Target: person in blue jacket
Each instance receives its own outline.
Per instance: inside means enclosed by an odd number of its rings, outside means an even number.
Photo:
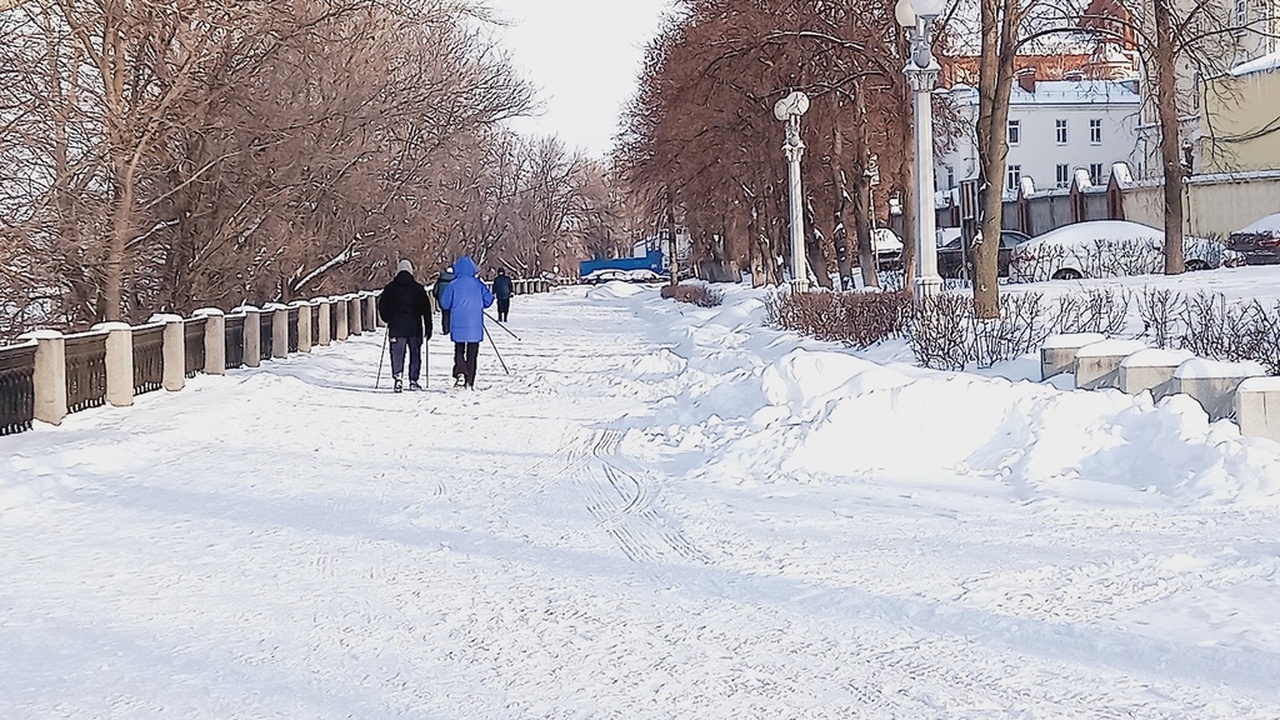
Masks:
[[[488,287],[478,278],[476,265],[469,256],[462,256],[453,266],[454,278],[444,289],[439,300],[441,308],[450,312],[449,333],[455,344],[455,356],[452,374],[455,379],[455,385],[473,389],[477,370],[478,348],[484,337],[484,310],[493,304],[494,296]]]

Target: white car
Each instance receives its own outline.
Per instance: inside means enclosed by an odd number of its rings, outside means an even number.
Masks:
[[[1164,265],[1164,230],[1129,221],[1101,220],[1076,223],[1059,228],[1019,244],[1013,249],[1009,273],[1011,282],[1030,282],[1162,273]],[[1228,250],[1217,241],[1191,236],[1184,236],[1184,249],[1186,268],[1191,271],[1210,269],[1233,264],[1238,254]]]

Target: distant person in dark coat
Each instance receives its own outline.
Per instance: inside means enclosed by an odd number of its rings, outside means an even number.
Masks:
[[[445,289],[455,277],[454,269],[451,267],[440,273],[434,285],[432,293],[436,301],[436,304],[441,307],[441,331],[446,334],[450,333],[450,311],[441,305],[441,299]]]
[[[478,348],[484,337],[484,309],[494,304],[494,296],[487,286],[477,277],[476,266],[469,256],[462,256],[453,266],[455,277],[442,292],[440,303],[442,308],[450,311],[450,335],[455,344],[455,358],[453,370],[456,385],[473,389],[477,370]]]
[[[497,302],[498,318],[498,322],[507,322],[509,314],[511,300],[513,293],[513,285],[511,279],[504,270],[499,270],[493,282],[493,286],[492,290]]]
[[[383,290],[377,301],[378,312],[387,328],[395,393],[403,391],[403,375],[406,351],[409,357],[409,389],[415,391],[421,389],[419,382],[422,364],[422,349],[424,338],[430,340],[433,329],[431,304],[425,288],[413,278],[413,264],[408,260],[401,260],[397,267],[397,274]]]

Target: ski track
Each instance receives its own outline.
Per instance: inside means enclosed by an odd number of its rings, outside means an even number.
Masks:
[[[1271,546],[1276,517],[1223,510],[1186,513],[1024,505],[992,499],[984,515],[946,495],[906,495],[888,478],[823,483],[741,482],[680,468],[678,452],[648,442],[643,423],[681,378],[644,375],[635,363],[673,345],[645,318],[573,291],[517,299],[512,326],[523,341],[496,336],[512,375],[504,375],[487,344],[482,350],[478,392],[445,387],[452,347],[438,339],[427,344],[432,381],[423,393],[373,392],[381,338],[377,334],[223,378],[197,378],[183,394],[150,393],[129,410],[100,409],[0,442],[0,715],[5,718],[1001,718],[1280,718],[1280,660],[1274,652],[1200,646],[1127,630],[1120,615],[1194,592],[1278,581],[1280,552],[1230,553],[1223,548]]]

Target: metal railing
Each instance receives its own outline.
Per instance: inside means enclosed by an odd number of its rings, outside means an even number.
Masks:
[[[227,315],[225,319],[225,356],[226,368],[230,369],[239,368],[244,365],[244,331],[245,315]]]
[[[320,313],[323,306],[312,306],[310,315],[311,329],[311,341],[313,345],[318,344],[320,335]]]
[[[203,318],[187,319],[184,324],[185,374],[187,378],[191,378],[204,371],[206,359],[205,344],[205,336],[207,320]]]
[[[287,353],[294,353],[298,352],[300,340],[299,315],[299,308],[293,307],[288,310],[288,326],[287,349]]]
[[[272,359],[273,341],[274,312],[269,310],[264,310],[259,314],[260,322],[260,360],[266,361]]]
[[[0,436],[20,433],[31,429],[34,418],[34,373],[36,345],[31,345],[0,348]]]
[[[143,326],[135,329],[133,333],[133,357],[134,393],[137,395],[158,390],[163,386],[163,342],[164,324]]]
[[[107,333],[90,332],[65,336],[65,353],[67,408],[70,414],[105,404],[107,384],[106,349]]]

